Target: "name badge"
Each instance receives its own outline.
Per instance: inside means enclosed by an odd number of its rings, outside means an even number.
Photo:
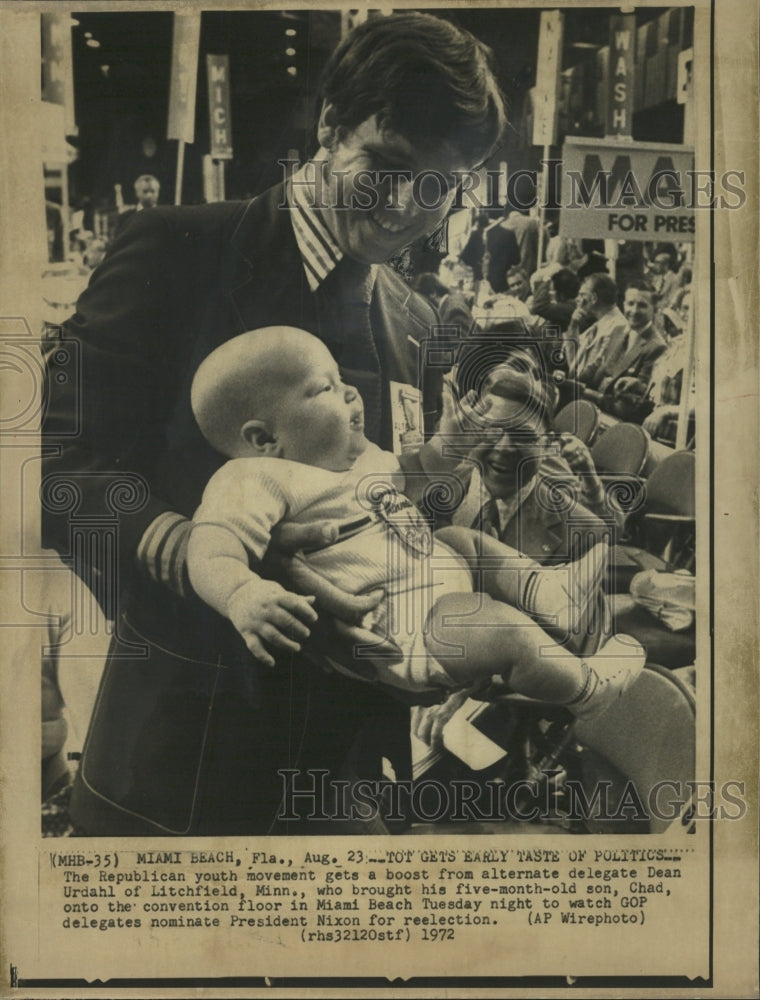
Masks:
[[[406,497],[394,489],[385,492],[377,499],[374,509],[376,516],[387,524],[407,548],[420,557],[428,558],[432,550],[432,533],[429,525],[416,506]]]

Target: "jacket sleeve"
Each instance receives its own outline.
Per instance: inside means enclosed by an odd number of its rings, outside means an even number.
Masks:
[[[80,299],[75,313],[46,352],[46,404],[42,430],[43,470],[41,489],[43,543],[70,557],[72,525],[83,520],[118,524],[117,543],[122,572],[134,563],[138,545],[148,527],[162,519],[166,530],[175,530],[180,519],[152,488],[151,475],[175,383],[176,353],[173,349],[172,270],[178,250],[170,222],[160,208],[138,214],[117,238]]]

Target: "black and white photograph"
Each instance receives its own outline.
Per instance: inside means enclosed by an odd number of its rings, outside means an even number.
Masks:
[[[550,995],[595,990],[757,996],[756,679],[757,283],[757,10],[741,0],[708,4],[531,4],[368,7],[106,3],[3,5],[2,361],[2,623],[9,638],[3,682],[3,952],[10,996],[97,995],[191,987],[203,996],[342,989],[381,995]]]

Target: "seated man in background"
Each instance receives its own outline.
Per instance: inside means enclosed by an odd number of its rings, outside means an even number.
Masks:
[[[522,265],[512,267],[507,270],[506,277],[507,290],[510,295],[525,303],[530,310],[531,302],[531,290],[529,278],[529,273]]]
[[[579,282],[574,272],[568,268],[560,268],[552,273],[548,278],[535,284],[532,299],[531,312],[560,332],[566,331],[569,327],[576,308],[576,299],[579,289]]]
[[[569,376],[585,384],[590,379],[596,364],[612,335],[627,330],[627,321],[617,305],[618,289],[613,279],[605,273],[599,272],[582,279],[576,298],[576,308],[569,323],[566,352]]]
[[[577,377],[586,385],[585,397],[598,402],[615,380],[623,376],[638,380],[648,386],[654,362],[666,350],[666,343],[654,323],[654,297],[651,288],[644,282],[637,282],[629,285],[625,290],[623,312],[627,325],[625,329],[617,328],[611,331],[603,347]]]

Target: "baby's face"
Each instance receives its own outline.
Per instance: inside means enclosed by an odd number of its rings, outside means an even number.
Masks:
[[[358,391],[342,382],[337,365],[327,349],[321,342],[315,339],[306,345],[293,364],[293,380],[278,401],[274,417],[274,433],[283,458],[334,471],[344,471],[350,468],[366,448],[367,442],[363,432],[364,422],[363,403]]]

